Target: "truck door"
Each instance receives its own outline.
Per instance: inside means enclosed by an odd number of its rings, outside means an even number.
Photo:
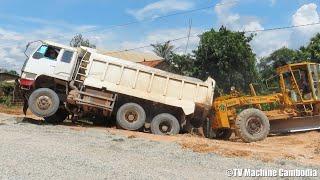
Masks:
[[[70,50],[62,49],[59,54],[58,58],[54,71],[55,76],[61,79],[68,81],[70,80],[76,63],[75,62],[77,57],[76,56],[76,52]]]
[[[38,49],[32,56],[28,61],[24,70],[24,71],[29,72],[31,72],[40,75],[54,76],[54,70],[56,66],[57,62],[57,58],[60,52],[60,50],[61,49],[46,45],[41,45]]]

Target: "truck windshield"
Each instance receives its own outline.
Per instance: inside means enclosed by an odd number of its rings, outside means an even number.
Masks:
[[[34,59],[38,59],[45,58],[51,60],[57,60],[58,54],[59,56],[60,49],[56,47],[46,45],[42,45],[34,54],[33,57]]]

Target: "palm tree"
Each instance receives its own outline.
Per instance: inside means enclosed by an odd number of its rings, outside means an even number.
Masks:
[[[159,56],[165,59],[165,61],[170,61],[172,54],[173,54],[174,46],[170,44],[170,41],[165,42],[167,43],[162,44],[158,43],[156,44],[152,44],[150,45],[154,48],[153,51],[155,53]]]

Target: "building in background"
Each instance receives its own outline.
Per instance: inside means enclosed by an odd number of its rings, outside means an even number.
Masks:
[[[16,79],[20,78],[18,77],[20,76],[16,75],[6,72],[0,72],[0,82],[5,82],[14,83]]]

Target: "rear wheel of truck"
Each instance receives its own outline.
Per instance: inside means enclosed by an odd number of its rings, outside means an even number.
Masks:
[[[60,101],[58,96],[53,90],[46,88],[41,88],[36,90],[30,95],[30,96],[28,100],[28,105],[32,113],[39,117],[49,117],[55,114],[57,111],[59,107]]]
[[[261,111],[257,109],[246,109],[239,114],[236,119],[235,126],[235,132],[237,136],[241,138],[244,142],[253,142],[262,140],[266,138],[269,133],[270,129],[270,124],[268,119],[266,115]]]
[[[53,115],[48,117],[44,117],[45,122],[49,123],[50,124],[57,124],[61,123],[68,117],[69,113],[64,109],[58,109],[56,113]]]
[[[174,135],[179,133],[180,131],[180,126],[179,121],[172,115],[167,113],[163,113],[156,116],[152,119],[150,127],[153,134],[162,135]]]
[[[127,103],[123,105],[118,109],[116,118],[117,122],[118,125],[122,128],[128,130],[137,130],[143,127],[145,123],[146,119],[146,114],[143,108],[139,105],[135,103]]]

